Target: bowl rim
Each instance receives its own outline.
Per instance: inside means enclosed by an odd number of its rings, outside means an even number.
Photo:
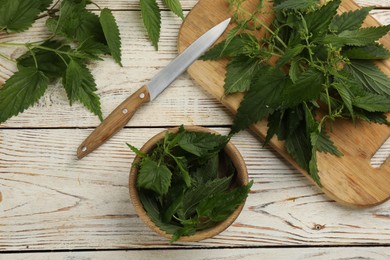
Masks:
[[[129,176],[129,186],[130,198],[137,214],[144,223],[151,229],[160,235],[171,240],[172,236],[159,228],[150,218],[144,209],[137,190],[136,182],[138,171],[137,167],[133,167],[142,159],[136,154],[132,164]],[[234,222],[241,212],[247,199],[245,199],[241,205],[237,207],[235,211],[226,219],[213,227],[204,230],[198,231],[194,234],[190,236],[183,236],[178,239],[177,242],[194,242],[210,238],[220,233],[229,227]],[[245,162],[241,154],[234,144],[230,140],[224,148],[224,151],[232,161],[237,171],[237,181],[242,185],[248,185],[248,174]],[[141,152],[146,153],[152,149],[156,143],[164,138],[167,131],[174,133],[178,132],[179,127],[172,127],[174,128],[169,128],[155,135],[144,144],[140,150]],[[187,131],[196,132],[204,132],[220,134],[216,131],[205,127],[189,125],[184,125],[184,127]]]

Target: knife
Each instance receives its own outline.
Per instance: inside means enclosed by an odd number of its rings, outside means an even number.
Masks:
[[[162,92],[180,75],[210,47],[213,45],[226,29],[231,19],[228,18],[209,30],[201,36],[162,70],[157,74],[147,83],[125,100],[116,108],[111,113],[82,143],[77,150],[77,158],[81,159],[96,149],[125,126],[135,113],[140,106],[153,100]]]

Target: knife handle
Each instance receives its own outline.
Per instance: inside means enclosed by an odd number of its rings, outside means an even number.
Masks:
[[[103,120],[101,124],[90,134],[78,148],[77,153],[77,158],[80,159],[84,157],[96,149],[112,136],[124,127],[132,117],[140,106],[150,101],[150,95],[146,84],[138,90],[133,94],[121,103],[107,118]]]

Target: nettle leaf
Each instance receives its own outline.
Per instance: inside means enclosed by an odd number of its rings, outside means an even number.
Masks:
[[[202,185],[192,187],[192,188],[186,191],[183,198],[182,211],[186,213],[184,217],[190,217],[196,212],[196,208],[199,203],[205,198],[211,197],[229,189],[232,178],[232,176],[228,177],[218,178],[208,181]]]
[[[205,197],[199,204],[196,209],[198,216],[207,218],[214,222],[219,222],[224,220],[232,214],[236,208],[244,202],[248,195],[250,189],[253,184],[253,180],[247,185],[238,187],[234,189],[227,191],[218,193],[212,196]]]
[[[370,27],[353,30],[347,30],[343,31],[337,35],[326,35],[323,41],[324,43],[331,44],[335,46],[341,46],[345,45],[352,46],[363,46],[367,45],[372,44],[377,40],[387,34],[390,29],[390,25],[385,26]]]
[[[31,52],[28,52],[17,59],[17,65],[20,70],[22,66],[23,67],[35,67],[35,61],[37,62],[38,70],[44,73],[50,80],[54,80],[62,77],[66,70],[67,66],[65,62],[69,62],[69,57],[66,55],[57,54],[54,52],[46,49],[36,48],[32,48]],[[54,49],[59,51],[66,52],[70,50],[70,46],[61,44],[61,42],[49,40],[42,44],[41,46],[47,48]],[[34,55],[33,57],[32,52]]]
[[[101,12],[99,20],[103,30],[106,40],[112,56],[117,63],[121,66],[122,66],[121,61],[121,41],[119,29],[115,19],[110,9],[104,8]]]
[[[288,47],[285,51],[284,55],[277,61],[276,66],[276,67],[280,67],[282,66],[301,53],[305,48],[305,46],[301,44],[298,44],[291,48],[292,47]]]
[[[331,31],[337,32],[341,32],[347,30],[356,30],[360,28],[363,22],[369,13],[374,7],[366,7],[353,11],[345,12],[340,15],[336,15],[332,21],[329,27]]]
[[[127,146],[138,156],[142,158],[145,157],[147,157],[147,154],[144,153],[139,150],[139,149],[132,145],[127,143]]]
[[[337,82],[332,85],[337,91],[344,103],[352,118],[354,118],[354,112],[352,102],[352,100],[354,96],[351,90],[350,89],[350,85],[343,81],[344,82]]]
[[[89,39],[93,39],[95,41],[106,44],[105,36],[97,15],[91,12],[86,10],[86,0],[75,1],[71,0],[66,0],[61,3],[60,13],[59,17],[53,18],[48,19],[46,23],[47,27],[53,32],[61,35],[72,41],[77,41],[81,43]]]
[[[384,124],[385,125],[390,126],[390,121],[387,120],[387,116],[386,113],[380,112],[371,112],[364,110],[357,110],[355,114],[358,119],[366,121],[372,123]]]
[[[359,59],[368,60],[381,59],[385,59],[390,58],[390,53],[383,45],[376,43],[375,44],[371,44],[366,46],[360,47],[355,47],[344,49],[342,52],[343,56],[344,56],[350,59]]]
[[[28,0],[30,1],[22,0],[2,0],[0,3],[0,31],[6,29],[11,31],[20,32],[25,30],[29,28],[35,21],[38,15],[50,5],[52,1],[46,0]]]
[[[195,185],[197,186],[202,185],[208,181],[212,180],[213,179],[218,178],[219,157],[220,156],[216,155],[212,157],[205,163],[205,164],[198,167],[192,171],[191,170],[191,175]]]
[[[257,43],[258,41],[256,37],[251,34],[243,33],[234,36],[229,42],[225,40],[217,44],[211,49],[207,51],[204,55],[199,58],[202,60],[218,60],[225,57],[231,57],[243,55],[246,53],[245,46],[249,45],[252,43]]]
[[[250,89],[242,101],[235,117],[231,132],[232,133],[238,132],[261,120],[280,107],[284,100],[282,93],[284,88],[292,83],[288,76],[287,76],[278,69],[270,68],[259,72],[256,79],[254,79]]]
[[[140,3],[141,13],[144,25],[147,31],[149,37],[152,43],[156,50],[158,49],[158,43],[160,35],[161,25],[161,16],[159,8],[157,3],[156,0],[140,0]]]
[[[184,150],[199,157],[203,157],[214,154],[219,151],[223,147],[224,147],[229,140],[230,137],[216,134],[212,134],[204,132],[185,132],[182,137],[178,142],[178,145]]]
[[[183,11],[182,8],[181,4],[179,0],[163,0],[163,3],[175,14],[182,19],[184,19]]]
[[[371,93],[365,93],[365,95],[363,96],[359,96],[355,97],[352,101],[353,106],[361,108],[370,112],[386,112],[390,111],[390,98],[385,96]]]
[[[311,150],[312,148],[311,144],[306,135],[306,128],[305,124],[302,120],[296,129],[292,131],[289,131],[289,133],[286,137],[285,142],[285,146],[287,151],[302,168],[310,172],[309,169],[309,164],[312,158],[312,154]]]
[[[225,94],[229,94],[237,92],[244,92],[250,89],[250,85],[254,74],[254,72],[258,70],[260,65],[257,59],[249,59],[246,57],[240,56],[232,59],[228,64],[226,68],[227,70],[226,74],[224,87],[225,91]]]
[[[360,82],[365,89],[369,91],[380,95],[384,95],[388,97],[390,96],[390,78],[385,74],[375,65],[371,62],[365,61],[351,61],[351,63],[345,65],[345,70],[351,74],[356,81]]]
[[[326,132],[323,128],[319,133],[319,131],[315,131],[311,133],[311,142],[314,147],[316,147],[316,150],[320,152],[328,153],[339,157],[344,155],[337,149],[337,148]]]
[[[80,43],[80,45],[73,51],[73,55],[81,59],[101,60],[103,59],[99,56],[101,55],[110,54],[110,50],[108,46],[102,43],[96,41],[91,38],[88,39]]]
[[[322,72],[312,68],[309,68],[307,71],[303,72],[295,82],[284,89],[283,96],[286,103],[285,105],[291,107],[298,105],[300,103],[307,101],[316,100],[319,96],[322,90],[324,81],[324,76]]]
[[[310,12],[304,15],[304,19],[305,19],[308,31],[312,34],[312,38],[314,39],[325,34],[328,30],[331,22],[333,18],[336,14],[338,8],[341,3],[341,0],[333,0],[322,6],[318,9],[312,12]]]
[[[302,71],[300,67],[300,60],[296,58],[293,58],[291,61],[288,75],[289,73],[290,78],[294,84],[298,79]]]
[[[140,188],[151,190],[159,195],[163,195],[167,193],[171,184],[172,173],[169,169],[165,164],[160,164],[152,160],[148,157],[142,159],[141,165],[137,179],[137,186]]]
[[[296,10],[307,9],[314,6],[318,4],[320,2],[317,0],[286,0],[275,5],[274,8],[276,11],[285,10]]]
[[[27,68],[21,67],[20,70],[8,79],[0,90],[0,123],[4,122],[11,117],[17,115],[38,101],[40,97],[42,97],[48,86],[49,80],[43,73],[36,68],[32,67]]]
[[[91,73],[87,67],[83,64],[77,61],[72,59],[68,65],[65,75],[63,78],[63,84],[67,94],[69,100],[71,105],[75,101],[79,101],[87,108],[96,115],[102,120],[102,114],[100,104],[100,100],[98,96],[94,93],[97,89],[94,79]]]

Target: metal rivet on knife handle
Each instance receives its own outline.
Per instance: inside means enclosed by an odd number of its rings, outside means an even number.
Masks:
[[[77,151],[77,158],[80,159],[84,157],[97,148],[108,139],[125,126],[140,106],[150,101],[150,96],[147,87],[143,86],[136,92],[124,101],[102,122],[88,137],[79,147]]]

